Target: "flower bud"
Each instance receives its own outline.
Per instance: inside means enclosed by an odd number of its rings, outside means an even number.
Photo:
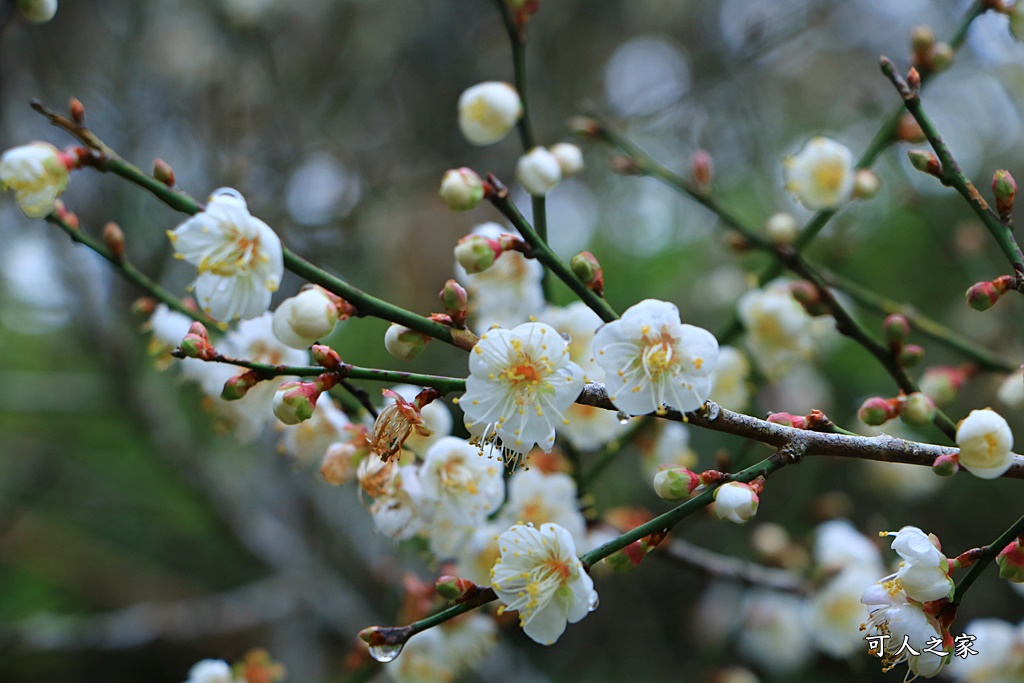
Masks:
[[[799,416],[786,412],[770,413],[765,421],[772,423],[799,429],[808,429],[808,420],[806,416]]]
[[[1017,186],[1015,180],[1008,170],[997,170],[994,175],[991,186],[993,194],[995,198],[997,211],[1000,217],[1005,220],[1009,217],[1012,211]]]
[[[911,332],[910,324],[904,315],[897,313],[888,315],[883,321],[882,329],[890,348],[901,348]]]
[[[557,143],[549,148],[550,153],[556,158],[560,167],[562,178],[569,178],[582,172],[584,168],[584,162],[582,152],[578,146],[568,143]]]
[[[454,256],[461,267],[469,274],[477,274],[489,269],[503,252],[501,245],[497,240],[480,235],[469,235],[460,239],[454,250]]]
[[[400,360],[411,361],[420,355],[431,337],[397,324],[392,324],[387,331],[385,337],[385,347],[389,354]]]
[[[226,381],[221,392],[221,399],[227,401],[238,400],[244,397],[251,388],[264,379],[261,374],[253,370],[249,370]]]
[[[465,325],[468,312],[468,295],[465,289],[455,279],[449,279],[445,284],[439,295],[447,313],[456,327],[464,327]]]
[[[1018,409],[1024,406],[1024,366],[1013,373],[1007,375],[1000,385],[996,394],[998,398],[1002,403],[1011,408]]]
[[[153,169],[153,176],[155,179],[169,187],[174,187],[176,183],[175,175],[173,169],[168,163],[158,157],[154,162]]]
[[[1000,298],[1000,293],[990,281],[976,283],[969,288],[966,293],[966,302],[969,307],[977,311],[985,311],[992,307]]]
[[[570,262],[570,266],[574,274],[592,291],[602,297],[604,293],[604,287],[603,270],[600,264],[594,255],[588,251],[584,251],[573,256]]]
[[[484,185],[479,175],[470,168],[463,167],[458,169],[452,169],[445,172],[440,186],[439,195],[444,204],[450,209],[457,211],[464,211],[472,209],[477,206],[484,196]]]
[[[999,569],[999,576],[1014,583],[1024,583],[1024,548],[1021,543],[1021,539],[1019,537],[1008,544],[999,554],[996,559]]]
[[[715,513],[719,518],[738,524],[744,524],[755,516],[759,503],[759,497],[751,485],[738,482],[730,482],[721,486],[714,491],[715,507]]]
[[[933,463],[932,468],[934,473],[939,476],[954,476],[959,470],[958,454],[945,454],[937,457]]]
[[[0,156],[0,188],[14,191],[17,204],[23,213],[30,218],[42,218],[54,211],[57,198],[66,189],[70,170],[77,162],[74,158],[62,153],[55,146],[42,142],[37,142],[9,149]]]
[[[786,246],[792,244],[798,234],[798,226],[796,220],[791,214],[784,212],[778,212],[769,217],[765,225],[765,231],[768,238],[775,246]]]
[[[317,382],[290,381],[283,384],[276,391],[273,401],[273,413],[283,423],[287,425],[296,425],[312,417],[316,403],[323,390]]]
[[[669,501],[679,500],[687,497],[702,483],[699,475],[685,467],[670,467],[661,470],[656,474],[653,483],[655,493],[664,500]]]
[[[193,322],[181,343],[180,348],[184,355],[191,358],[197,358],[203,360],[212,360],[218,355],[209,340],[207,331],[204,325],[198,322]]]
[[[920,171],[940,178],[942,174],[941,166],[937,158],[932,152],[925,150],[908,150],[907,155],[913,167]]]
[[[461,602],[479,592],[480,588],[474,582],[455,576],[445,575],[438,578],[435,584],[435,588],[438,594],[450,602]]]
[[[912,29],[911,36],[911,46],[912,52],[916,55],[924,55],[936,43],[936,37],[931,27],[927,26],[917,26]]]
[[[85,119],[85,113],[84,106],[80,100],[72,96],[69,101],[69,112],[72,120],[79,124],[83,123]]]
[[[516,168],[516,177],[527,192],[534,196],[544,196],[558,185],[562,178],[561,167],[558,160],[553,154],[543,147],[535,147],[519,158]]]
[[[937,406],[945,406],[953,401],[966,378],[964,372],[956,368],[948,367],[933,367],[926,370],[919,383],[920,390],[931,398]]]
[[[25,18],[32,23],[45,23],[53,19],[58,9],[58,0],[17,0],[17,7]]]
[[[828,308],[819,291],[816,285],[809,281],[805,280],[790,282],[789,288],[792,296],[805,310],[810,316],[819,316],[828,313]]]
[[[705,193],[709,191],[713,179],[714,171],[713,159],[708,151],[701,149],[697,149],[692,155],[690,159],[690,164],[692,175],[697,191],[701,193]]]
[[[616,573],[626,573],[638,567],[646,556],[658,546],[667,536],[667,531],[663,530],[649,535],[628,545],[605,558],[604,562],[609,569]]]
[[[947,69],[953,64],[955,55],[954,51],[948,43],[940,42],[932,46],[927,55],[927,62],[933,72],[939,72]]]
[[[912,367],[918,364],[923,360],[925,353],[924,349],[920,346],[915,344],[907,344],[898,352],[897,361],[901,367]]]
[[[602,130],[600,123],[594,118],[586,116],[574,116],[568,120],[567,127],[570,133],[588,139],[595,139],[601,134]]]
[[[897,416],[897,412],[891,402],[879,397],[871,397],[863,402],[858,412],[858,418],[865,424],[871,426],[878,426]]]
[[[990,409],[972,410],[958,425],[956,435],[956,442],[960,449],[959,456],[959,464],[975,476],[985,479],[994,479],[1006,472],[1013,463],[1013,435],[1005,419]]]
[[[338,352],[326,345],[314,344],[311,348],[312,357],[315,362],[326,369],[332,371],[336,371],[340,370],[343,363]]]
[[[103,241],[113,258],[119,262],[123,262],[125,254],[125,236],[123,231],[116,222],[107,222],[102,231],[102,237]]]
[[[924,426],[931,423],[936,413],[936,408],[933,401],[927,396],[920,392],[913,392],[907,396],[901,409],[900,413],[900,417],[905,423],[915,426]]]
[[[921,78],[919,70],[912,66],[908,71],[906,82],[909,89],[913,92],[919,91],[921,84]]]
[[[473,145],[481,146],[493,144],[504,138],[516,124],[523,112],[522,102],[518,92],[510,84],[492,81],[480,83],[469,88],[462,93],[458,102],[459,125],[463,136]]]
[[[917,120],[909,112],[905,112],[900,118],[897,127],[895,138],[900,141],[912,143],[922,143],[927,139]]]
[[[610,170],[615,173],[621,175],[639,175],[641,171],[637,163],[632,157],[626,155],[618,154],[610,157],[608,162]]]
[[[872,171],[868,169],[860,169],[855,172],[853,196],[858,199],[869,199],[875,196],[878,192],[880,188],[880,182],[877,175]]]
[[[283,301],[274,312],[272,328],[274,334],[284,345],[298,349],[307,349],[314,341],[330,334],[339,319],[339,311],[334,297],[323,288],[314,285]]]
[[[132,303],[131,310],[133,314],[145,316],[151,316],[156,309],[157,305],[156,299],[149,297],[140,297]]]

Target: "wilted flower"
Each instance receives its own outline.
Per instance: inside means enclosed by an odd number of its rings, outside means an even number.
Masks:
[[[425,438],[432,434],[430,428],[425,424],[418,405],[410,402],[391,389],[383,389],[381,395],[394,400],[379,413],[374,425],[370,447],[373,452],[386,461],[401,450],[405,441],[414,431]]]

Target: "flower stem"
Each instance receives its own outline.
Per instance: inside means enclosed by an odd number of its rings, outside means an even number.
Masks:
[[[1022,516],[1008,529],[991,544],[983,547],[981,554],[966,574],[955,584],[954,597],[951,603],[954,607],[959,605],[964,595],[984,570],[1007,545],[1024,532],[1024,516]]]
[[[551,272],[565,283],[569,288],[605,322],[610,322],[618,319],[618,315],[605,299],[588,288],[554,252],[526,220],[509,197],[508,189],[495,176],[491,175],[487,178],[494,188],[494,192],[490,199],[491,203],[509,220],[533,249],[535,258],[548,268]]]

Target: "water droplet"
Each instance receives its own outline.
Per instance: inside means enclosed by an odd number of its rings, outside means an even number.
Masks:
[[[390,662],[396,659],[402,650],[404,644],[385,644],[381,645],[373,645],[369,647],[369,653],[377,662],[386,663]]]
[[[622,411],[618,411],[616,415],[617,421],[618,419],[619,424],[627,424],[630,420],[630,415]]]
[[[589,601],[589,612],[595,611],[599,606],[599,598],[598,593],[595,591],[590,594]]]

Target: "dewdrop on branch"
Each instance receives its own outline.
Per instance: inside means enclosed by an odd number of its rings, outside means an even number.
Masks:
[[[458,102],[459,125],[463,135],[470,144],[481,146],[493,144],[504,138],[516,124],[523,112],[522,102],[517,91],[508,83],[491,81],[478,84],[469,88],[463,92]]]
[[[33,23],[44,23],[52,20],[58,10],[58,0],[17,0],[17,6],[22,15],[29,21]]]
[[[465,211],[475,208],[484,197],[485,193],[483,181],[472,169],[463,167],[456,169],[452,169],[445,172],[440,185],[439,195],[443,203],[450,209],[457,211]]]
[[[424,334],[398,324],[392,324],[386,332],[384,342],[387,352],[396,359],[407,361],[413,360],[420,355],[431,338]]]
[[[23,213],[30,218],[42,218],[54,211],[54,203],[67,187],[70,170],[77,165],[77,158],[62,152],[52,145],[42,142],[36,142],[9,149],[0,158],[0,188],[14,191],[17,204]]]
[[[849,148],[830,138],[818,136],[806,143],[799,153],[784,160],[783,167],[786,189],[792,193],[800,203],[810,210],[837,209],[851,198],[855,183],[854,157]]]
[[[543,147],[535,147],[519,158],[516,167],[516,177],[529,194],[536,196],[544,196],[556,187],[562,181],[562,172],[560,162],[553,154]]]
[[[957,427],[956,442],[960,449],[958,463],[972,474],[983,479],[994,479],[1006,472],[1013,463],[1013,436],[1009,426],[1004,418],[990,409],[973,410]]]

